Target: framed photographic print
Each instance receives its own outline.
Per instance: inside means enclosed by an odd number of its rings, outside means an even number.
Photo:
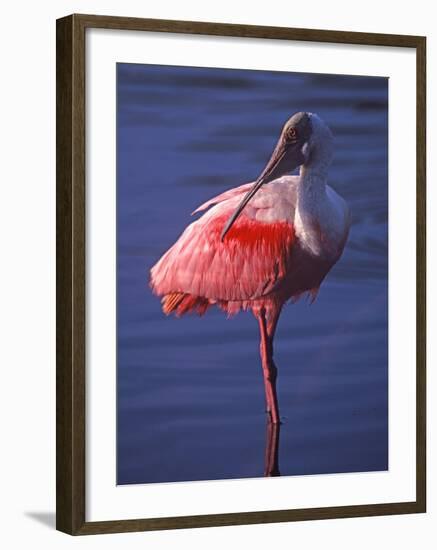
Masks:
[[[425,37],[98,16],[74,15],[57,20],[57,529],[73,535],[425,512],[426,507],[425,390]]]

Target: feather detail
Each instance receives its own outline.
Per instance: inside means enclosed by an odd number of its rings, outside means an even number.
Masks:
[[[209,301],[202,298],[182,293],[170,293],[163,296],[161,302],[163,311],[167,316],[174,312],[177,317],[190,312],[195,312],[200,315],[204,314],[210,306]]]
[[[220,235],[228,215],[223,215],[205,220],[202,218],[187,228],[180,238],[151,270],[150,285],[155,294],[165,296],[164,312],[177,310],[181,304],[180,294],[206,299],[209,303],[252,300],[269,295],[284,277],[290,264],[294,238],[293,226],[286,222],[264,223],[242,216],[230,230],[222,244]],[[186,300],[180,310],[188,306]],[[192,307],[198,307],[199,303],[193,302]]]

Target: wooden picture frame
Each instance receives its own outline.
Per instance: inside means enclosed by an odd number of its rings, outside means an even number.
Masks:
[[[74,535],[248,524],[415,513],[426,511],[426,449],[425,288],[426,144],[426,38],[418,36],[411,36],[196,22],[145,19],[88,15],[71,15],[57,21],[57,234],[57,480],[57,530]],[[86,497],[85,439],[86,417],[85,382],[86,377],[85,340],[86,303],[85,296],[85,269],[86,247],[85,218],[86,199],[85,186],[85,33],[88,28],[112,29],[205,35],[381,46],[415,49],[416,53],[417,113],[417,177],[416,182],[417,204],[417,285],[416,440],[416,499],[409,502],[285,510],[90,522],[86,521]]]

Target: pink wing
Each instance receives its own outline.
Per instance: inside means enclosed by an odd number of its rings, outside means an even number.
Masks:
[[[251,184],[247,184],[215,197],[198,208],[196,212],[216,204],[199,219],[188,226],[174,245],[168,250],[151,270],[151,279],[150,284],[154,292],[160,296],[173,295],[189,295],[194,298],[202,298],[211,303],[222,301],[241,301],[252,300],[269,294],[284,278],[290,263],[294,237],[294,227],[288,220],[259,221],[243,212],[226,236],[224,242],[220,241],[221,232],[227,220]]]
[[[250,183],[244,184],[236,188],[230,189],[216,196],[202,204],[197,209],[192,212],[192,215],[205,210],[209,207],[241,195],[245,193],[250,189],[254,182]]]

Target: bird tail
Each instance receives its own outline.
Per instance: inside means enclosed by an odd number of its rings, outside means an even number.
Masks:
[[[177,292],[173,292],[163,296],[161,303],[163,312],[167,315],[173,313],[178,317],[190,312],[194,312],[200,315],[203,315],[211,305],[208,299],[184,293]]]
[[[185,295],[183,293],[179,293],[175,292],[176,293],[172,293],[164,295],[161,301],[162,307],[163,312],[167,315],[171,314],[179,306]]]

